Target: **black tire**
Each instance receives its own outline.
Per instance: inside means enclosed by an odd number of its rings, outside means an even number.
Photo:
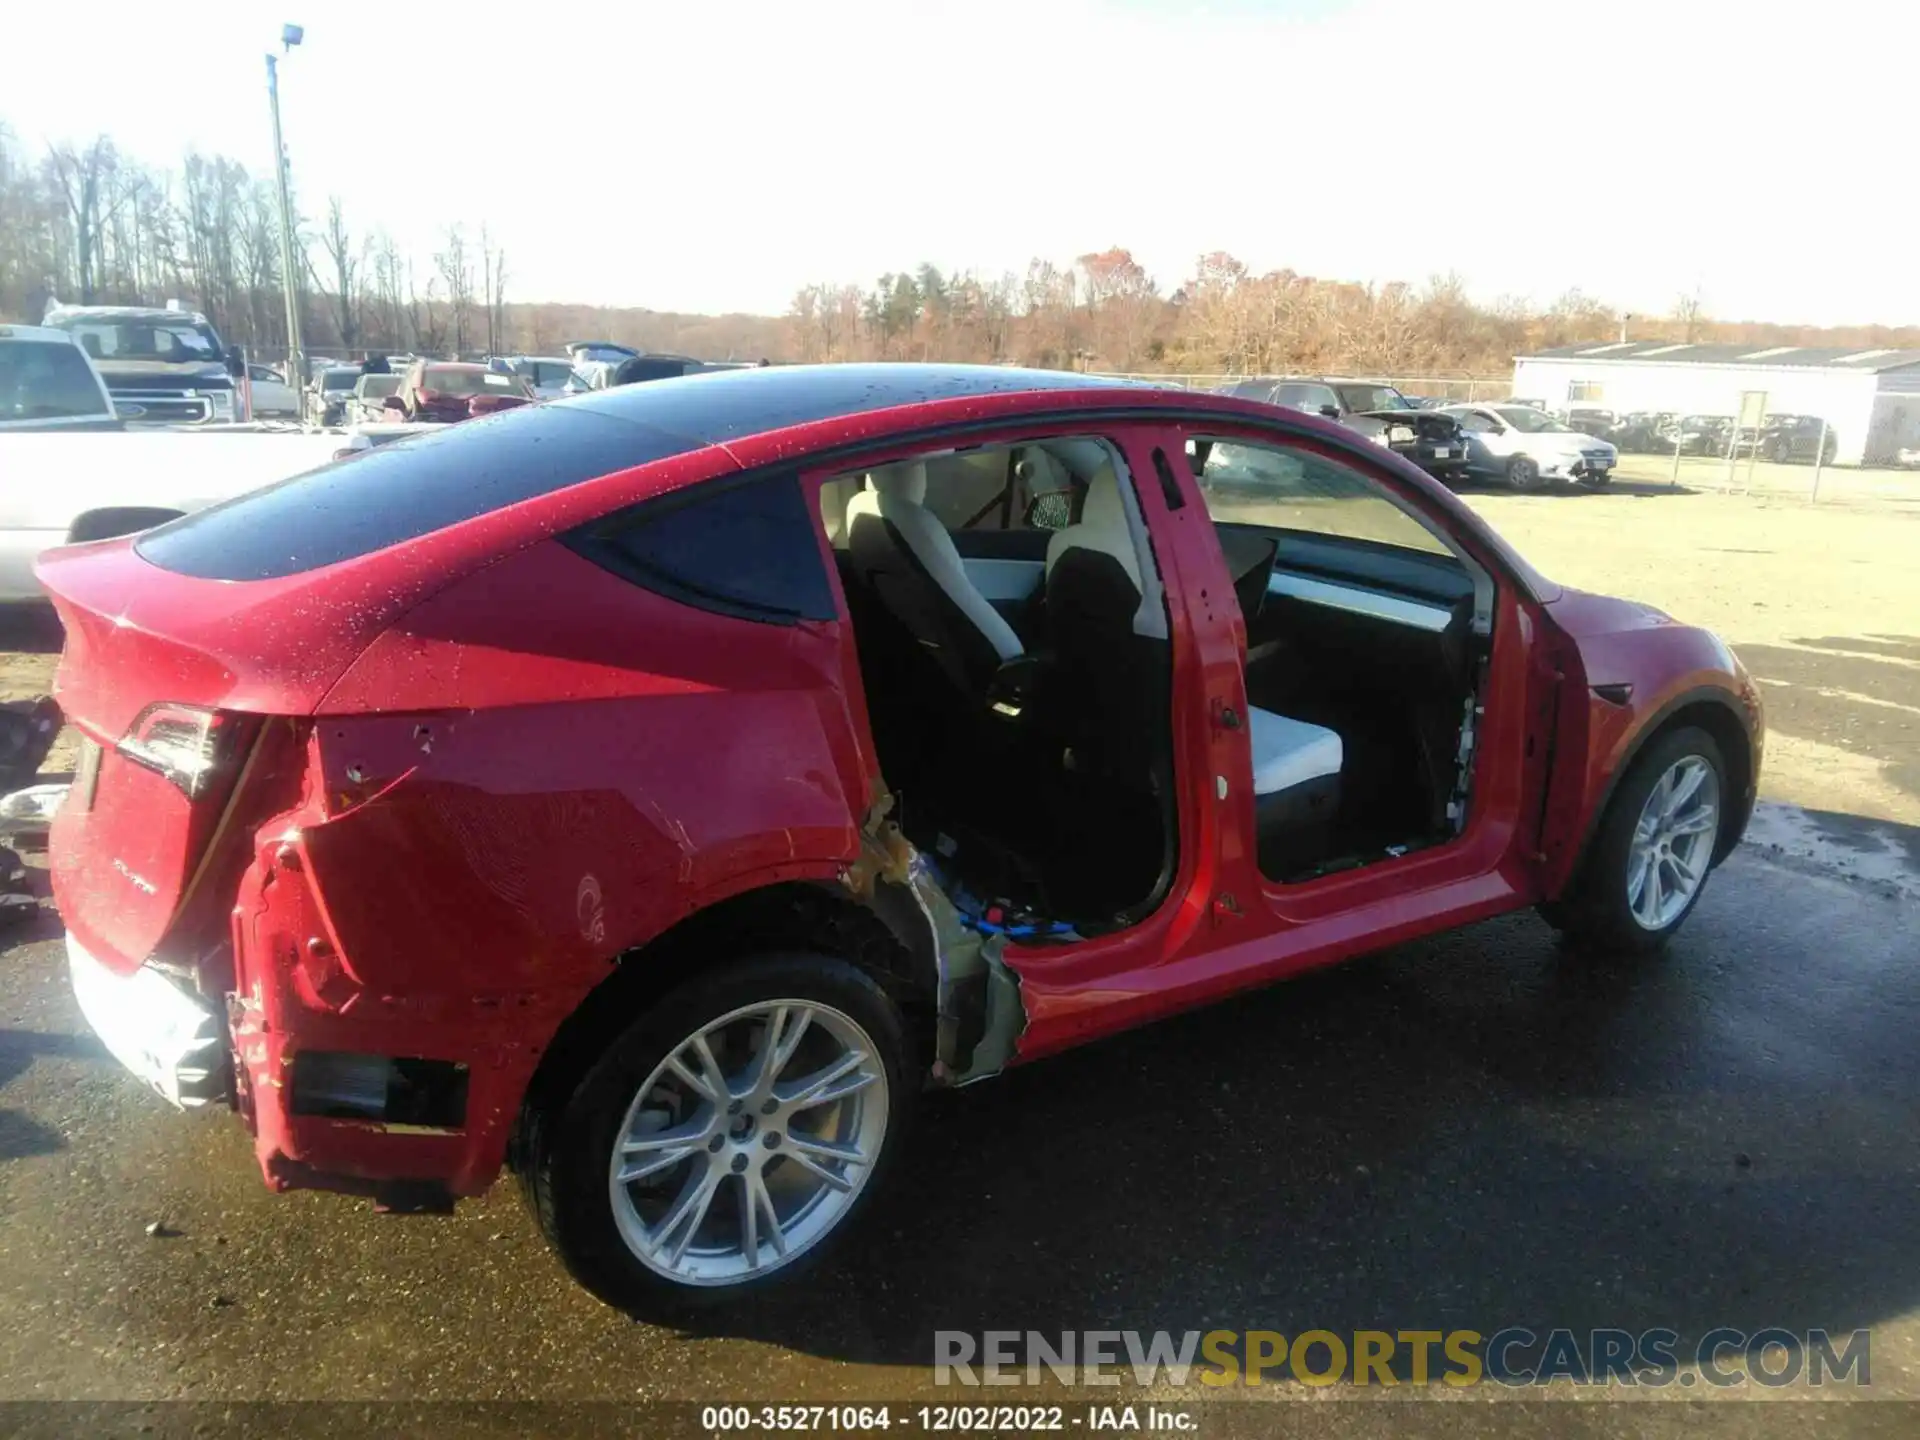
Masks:
[[[1526,456],[1517,455],[1510,458],[1506,467],[1506,483],[1511,490],[1524,493],[1537,490],[1542,482],[1538,463]]]
[[[1706,760],[1718,785],[1720,828],[1725,826],[1729,801],[1725,764],[1717,744],[1706,731],[1686,725],[1657,736],[1638,755],[1615,790],[1572,883],[1559,899],[1539,906],[1541,915],[1564,934],[1570,946],[1598,954],[1644,954],[1659,950],[1678,932],[1704,892],[1711,866],[1680,911],[1660,928],[1650,929],[1635,918],[1628,903],[1628,859],[1635,828],[1654,786],[1671,767],[1690,755]],[[1719,835],[1715,830],[1709,852],[1717,847]]]
[[[85,512],[73,520],[66,537],[66,544],[78,544],[133,534],[180,517],[182,512],[176,509],[152,507],[114,507]]]
[[[547,1239],[575,1279],[607,1303],[642,1319],[660,1319],[745,1300],[794,1281],[832,1252],[881,1192],[901,1151],[920,1077],[910,1063],[911,1051],[899,1010],[870,976],[843,960],[816,954],[765,954],[730,962],[687,982],[659,999],[611,1044],[562,1105],[523,1117],[522,1157],[524,1193]],[[837,1010],[858,1024],[872,1041],[889,1087],[884,1138],[866,1181],[833,1229],[796,1258],[751,1279],[722,1285],[698,1285],[671,1280],[640,1261],[619,1234],[610,1194],[609,1171],[612,1150],[637,1091],[671,1052],[710,1022],[743,1007],[774,999],[810,1000]]]

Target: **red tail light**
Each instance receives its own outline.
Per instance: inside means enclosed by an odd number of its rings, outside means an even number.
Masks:
[[[233,752],[237,728],[234,717],[197,707],[161,702],[144,709],[115,748],[124,758],[164,776],[190,798],[198,798]]]

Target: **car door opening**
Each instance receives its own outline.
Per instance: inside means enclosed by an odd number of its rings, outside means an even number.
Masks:
[[[1027,940],[1063,940],[1123,929],[1150,914],[1171,887],[1178,845],[1172,791],[1171,674],[1165,595],[1122,454],[1104,439],[1064,438],[952,450],[842,473],[821,485],[821,510],[845,590],[878,760],[907,838],[940,869],[945,886],[971,924]]]
[[[1306,450],[1200,438],[1188,442],[1188,459],[1209,508],[1246,625],[1245,676],[1260,870],[1268,880],[1290,882],[1376,862],[1449,841],[1465,828],[1493,614],[1493,583],[1486,573],[1351,467]]]

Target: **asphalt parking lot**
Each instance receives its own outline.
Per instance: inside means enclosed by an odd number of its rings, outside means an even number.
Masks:
[[[953,1400],[928,1371],[934,1330],[1536,1328],[1872,1330],[1872,1382],[1853,1404],[1796,1407],[1795,1433],[1911,1434],[1920,1388],[1920,1049],[1920,513],[1897,503],[1817,507],[1627,484],[1621,493],[1473,498],[1542,570],[1570,584],[1628,594],[1720,630],[1762,682],[1771,711],[1765,809],[1666,959],[1607,967],[1574,961],[1533,915],[1505,917],[1050,1061],[928,1106],[901,1184],[847,1263],[797,1295],[686,1332],[638,1325],[595,1303],[551,1261],[509,1186],[445,1219],[375,1217],[361,1201],[263,1190],[244,1130],[226,1114],[183,1116],[133,1084],[89,1036],[67,991],[54,915],[0,953],[0,1397],[1,1401]],[[1239,1395],[1242,1407],[1329,1397],[1356,1405],[1296,1405],[1286,1421],[1346,1435],[1389,1427],[1368,1394],[1286,1386]],[[1583,1434],[1737,1433],[1695,1405],[1579,1407]],[[1539,1412],[1458,1405],[1516,1394],[1488,1385],[1423,1406],[1468,1435],[1537,1430]],[[51,670],[45,635],[22,631],[0,666],[0,693],[36,693]],[[1256,1433],[1280,1412],[1243,1408],[1210,1433]],[[1792,1391],[1726,1390],[1724,1411]],[[1699,1399],[1685,1384],[1644,1400]]]

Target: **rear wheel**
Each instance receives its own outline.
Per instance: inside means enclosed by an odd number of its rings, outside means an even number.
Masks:
[[[1604,952],[1645,953],[1659,948],[1676,933],[1697,902],[1712,867],[1724,810],[1724,763],[1715,741],[1703,730],[1687,726],[1657,737],[1637,759],[1615,792],[1573,886],[1559,902],[1541,909],[1578,946]]]
[[[1526,456],[1513,456],[1507,463],[1506,478],[1509,489],[1520,492],[1532,491],[1539,487],[1541,479],[1538,463]]]
[[[556,1114],[530,1117],[527,1190],[543,1229],[573,1275],[605,1301],[639,1315],[661,1315],[733,1300],[792,1280],[820,1258],[870,1200],[899,1146],[914,1090],[899,1013],[871,978],[844,961],[817,955],[780,955],[751,958],[690,982],[659,1001],[615,1042]]]

